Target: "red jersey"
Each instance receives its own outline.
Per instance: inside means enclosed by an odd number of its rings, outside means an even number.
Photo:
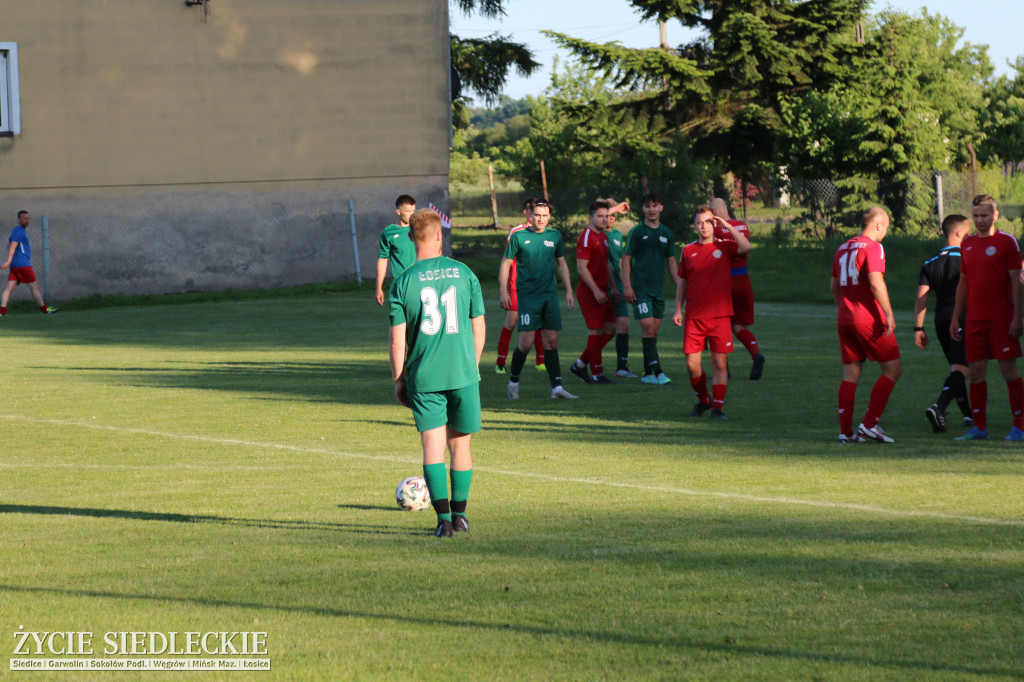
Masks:
[[[1021,269],[1021,256],[1016,239],[1004,232],[997,230],[990,238],[974,234],[965,237],[961,246],[961,277],[966,278],[967,294],[966,320],[1004,320],[1014,316],[1011,286],[1017,286],[1016,281],[1011,282],[1009,271]]]
[[[577,242],[576,253],[577,260],[583,259],[588,261],[587,268],[597,286],[603,290],[607,290],[610,277],[609,260],[609,248],[607,236],[604,232],[594,230],[588,226],[580,235]]]
[[[747,253],[733,255],[731,265],[734,269],[747,268]],[[737,220],[726,220],[730,225],[735,227],[739,232],[749,240],[750,238],[749,228],[744,222]],[[728,241],[735,241],[728,230],[720,227],[715,227],[715,238]],[[734,272],[735,275],[746,274],[745,270],[744,272]]]
[[[517,273],[516,260],[512,259],[509,277],[509,283],[508,285],[510,293],[514,293],[516,290],[516,275]],[[530,227],[530,223],[525,223],[518,226],[512,227],[506,241],[506,246],[507,246],[512,235],[516,232]]]
[[[685,315],[687,319],[707,319],[721,317],[731,317],[733,313],[731,286],[731,259],[736,255],[737,245],[734,241],[716,240],[712,243],[706,244],[695,242],[686,245],[681,251],[678,268],[678,276],[687,281],[685,297]]]
[[[851,239],[840,246],[833,259],[832,276],[839,281],[839,297],[838,324],[868,324],[877,322],[886,323],[886,317],[882,307],[875,297],[870,283],[869,272],[885,273],[885,260],[884,251],[881,244],[865,236],[859,236]]]

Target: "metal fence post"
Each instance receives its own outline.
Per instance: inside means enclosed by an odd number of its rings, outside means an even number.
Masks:
[[[358,286],[361,286],[361,275],[357,236],[354,211],[354,203],[352,199],[348,199],[348,204],[350,224],[350,230],[351,234],[356,274]]]
[[[943,188],[942,175],[940,172],[936,172],[934,177],[936,196],[937,197],[936,202],[938,218],[940,227],[944,218],[944,205]]]
[[[49,232],[49,223],[47,215],[43,215],[41,221],[43,257],[43,297],[46,302],[50,301],[49,285],[50,279],[50,255]]]

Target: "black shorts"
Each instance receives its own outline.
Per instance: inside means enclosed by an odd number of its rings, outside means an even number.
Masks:
[[[960,342],[952,340],[949,333],[950,325],[952,320],[952,316],[936,316],[934,320],[936,335],[941,345],[948,362],[952,365],[967,365],[965,346],[965,342],[962,335]]]

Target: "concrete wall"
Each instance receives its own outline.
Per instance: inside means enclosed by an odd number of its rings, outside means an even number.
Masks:
[[[363,276],[373,278],[379,230],[394,219],[394,198],[403,192],[447,208],[448,134],[447,2],[430,0],[212,0],[205,24],[201,7],[187,7],[179,0],[37,0],[5,4],[0,40],[19,44],[22,134],[0,139],[0,225],[13,224],[17,209],[29,209],[36,218],[29,233],[38,254],[38,217],[50,216],[53,296],[64,298],[94,293],[151,292],[290,285],[355,277],[346,200],[354,199]]]

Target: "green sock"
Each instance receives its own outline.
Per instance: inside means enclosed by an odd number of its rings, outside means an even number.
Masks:
[[[472,469],[469,470],[459,471],[452,469],[450,473],[451,483],[451,505],[452,513],[462,516],[466,516],[465,511],[472,475]]]
[[[431,503],[437,515],[438,521],[451,521],[451,516],[448,495],[448,477],[445,464],[442,462],[423,466],[424,477],[431,497]]]

